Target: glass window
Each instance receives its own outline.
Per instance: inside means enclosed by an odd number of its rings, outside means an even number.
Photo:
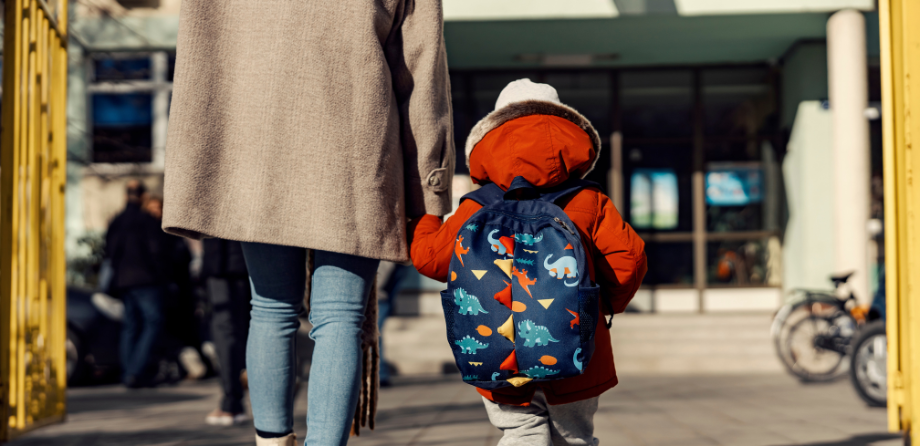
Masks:
[[[93,137],[93,162],[120,163],[148,162],[152,160],[151,142],[153,117],[152,112],[152,93],[113,94],[107,93],[97,93],[92,95]]]
[[[648,271],[642,284],[649,285],[693,285],[693,248],[690,242],[671,243],[655,242],[647,242],[645,248],[648,264]]]
[[[151,80],[151,62],[149,57],[145,55],[138,57],[103,57],[97,58],[93,61],[95,80],[96,81]]]
[[[464,149],[466,140],[475,122],[469,114],[468,102],[470,98],[466,89],[466,81],[467,77],[461,74],[451,74],[450,79],[453,125],[456,161],[455,166],[455,173],[469,174],[466,162],[466,158]]]
[[[751,137],[761,134],[769,127],[775,127],[776,111],[775,95],[769,69],[764,68],[727,69],[707,70],[702,73],[702,99],[705,135],[732,136],[742,136]]]
[[[173,82],[174,78],[175,71],[176,57],[176,53],[170,53],[167,57],[167,64],[166,81]]]
[[[718,232],[761,230],[764,226],[763,204],[764,198],[764,173],[760,163],[712,163],[707,166],[705,181],[705,192],[707,215],[707,231]]]
[[[634,169],[630,182],[630,211],[632,226],[637,229],[674,230],[678,225],[678,195],[677,176],[673,169]]]
[[[621,123],[624,139],[645,138],[691,137],[693,132],[692,119],[693,97],[691,71],[626,71],[621,73],[619,94],[621,110]]]
[[[707,244],[707,278],[709,284],[756,285],[765,285],[769,283],[770,268],[772,267],[769,257],[765,240],[749,240],[745,241],[712,241]]]
[[[687,232],[692,231],[691,167],[692,149],[687,146],[666,146],[629,144],[624,147],[624,197],[630,201],[626,209],[621,209],[624,218],[640,232],[659,231],[680,231]]]
[[[717,141],[709,140],[704,144],[705,156],[705,160],[709,162],[760,161],[762,158],[762,150],[763,140],[747,139],[749,140],[729,140]]]

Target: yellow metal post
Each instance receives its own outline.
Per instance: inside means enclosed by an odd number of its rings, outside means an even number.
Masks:
[[[888,359],[889,388],[888,397],[889,430],[902,431],[916,444],[920,444],[920,380],[915,380],[920,372],[920,267],[920,227],[917,213],[920,209],[920,185],[916,184],[915,172],[920,171],[920,158],[913,151],[913,145],[920,143],[920,69],[920,3],[913,0],[881,0],[879,4],[882,74],[885,202],[885,229]]]
[[[39,426],[63,420],[65,413],[66,367],[66,302],[64,244],[64,193],[66,178],[66,144],[67,0],[6,0],[5,5],[4,30],[2,116],[0,120],[0,441],[6,441]]]

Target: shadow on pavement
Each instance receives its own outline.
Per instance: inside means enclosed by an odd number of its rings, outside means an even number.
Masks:
[[[163,404],[192,401],[210,397],[211,395],[199,395],[172,391],[167,388],[149,389],[128,391],[120,387],[114,387],[109,390],[90,393],[72,394],[68,396],[68,413],[72,415],[80,413],[118,409],[120,411],[136,409]]]
[[[778,446],[864,446],[869,445],[875,442],[901,438],[901,434],[882,433],[877,434],[869,434],[855,435],[846,440],[808,443],[797,443],[794,445],[775,445]]]
[[[43,446],[47,445],[66,446],[123,446],[127,445],[140,446],[167,445],[180,444],[235,446],[252,446],[253,438],[248,432],[252,432],[252,426],[237,428],[188,430],[159,428],[132,432],[106,432],[64,433],[57,435],[37,435],[33,437],[28,435],[11,443],[11,446]],[[246,435],[239,429],[246,429]]]
[[[488,423],[488,418],[482,402],[467,404],[450,404],[402,407],[378,411],[375,430],[382,431],[396,431],[423,425],[427,427],[445,425],[484,422]]]

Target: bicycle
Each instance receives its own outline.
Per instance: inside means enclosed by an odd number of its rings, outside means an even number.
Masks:
[[[850,373],[851,381],[858,394],[869,406],[878,407],[885,407],[887,403],[887,346],[886,323],[886,297],[885,276],[882,272],[878,289],[871,305],[866,312],[865,319],[866,323],[861,327],[851,344],[850,365]]]
[[[820,382],[832,380],[842,375],[841,367],[850,363],[844,360],[849,356],[850,345],[864,313],[856,303],[855,295],[850,291],[846,297],[841,297],[839,292],[853,274],[849,273],[831,277],[835,291],[821,291],[798,289],[792,293],[801,293],[804,297],[784,305],[777,313],[771,327],[771,332],[778,357],[787,370],[804,382]]]

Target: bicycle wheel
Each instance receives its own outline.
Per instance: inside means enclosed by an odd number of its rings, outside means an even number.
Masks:
[[[810,382],[828,381],[837,377],[837,373],[846,355],[837,350],[827,348],[825,340],[833,337],[836,330],[835,323],[835,317],[809,316],[798,321],[790,328],[786,341],[786,350],[790,363],[788,369],[803,381]]]
[[[851,380],[860,397],[870,406],[877,407],[883,407],[887,405],[887,342],[885,321],[881,320],[870,323],[862,329],[853,344],[850,373]]]

